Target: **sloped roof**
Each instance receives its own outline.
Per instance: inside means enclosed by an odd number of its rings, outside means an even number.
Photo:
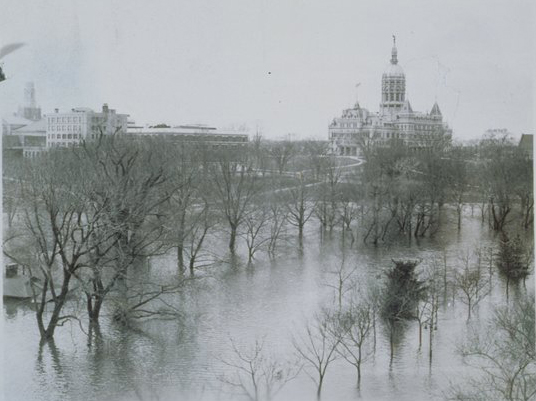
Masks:
[[[47,120],[43,118],[41,120],[33,122],[25,126],[12,131],[12,133],[16,134],[31,133],[35,133],[39,132],[42,133],[46,133],[47,124]]]
[[[404,102],[402,109],[402,112],[413,113],[413,111],[410,103],[409,100],[406,99]]]
[[[2,117],[2,122],[7,124],[10,125],[28,125],[32,123],[32,121],[28,119],[15,115],[8,115]]]
[[[438,105],[437,102],[435,102],[430,113],[430,115],[437,115],[441,116],[442,115]]]

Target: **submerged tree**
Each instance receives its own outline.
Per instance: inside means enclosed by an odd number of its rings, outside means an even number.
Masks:
[[[480,331],[475,330],[467,342],[460,347],[460,351],[465,363],[474,368],[474,376],[464,384],[455,386],[448,391],[447,396],[448,400],[492,400],[525,401],[533,400],[536,396],[535,312],[534,305],[535,301],[533,296],[528,296],[511,306],[505,306],[496,309],[492,318],[484,328]]]
[[[101,216],[95,213],[95,220],[88,221],[83,215],[85,205],[83,199],[79,196],[78,177],[78,169],[72,167],[68,160],[58,153],[53,151],[44,159],[34,160],[28,164],[20,181],[22,210],[24,218],[24,227],[4,244],[4,254],[26,268],[31,278],[33,297],[36,307],[36,319],[42,341],[48,341],[53,338],[56,328],[67,320],[80,318],[75,314],[64,314],[64,310],[75,280],[75,274],[84,267],[83,257],[91,250],[89,242],[94,232],[94,225]]]
[[[462,268],[454,272],[454,281],[457,291],[458,297],[462,303],[467,304],[467,322],[471,319],[472,312],[482,299],[483,299],[490,293],[489,277],[484,271],[480,263],[474,264],[469,253],[460,254],[460,260],[462,263]]]
[[[317,387],[316,396],[320,401],[325,377],[328,368],[334,360],[338,358],[337,348],[340,342],[340,337],[335,329],[336,321],[330,312],[324,311],[322,314],[315,316],[314,321],[307,324],[304,334],[293,339],[293,344],[297,354],[304,364],[304,369],[307,374],[315,383]]]
[[[362,364],[368,360],[373,354],[373,347],[370,342],[370,338],[373,331],[373,305],[365,301],[352,302],[346,310],[338,314],[338,325],[340,340],[339,352],[345,360],[356,368],[357,376],[357,386],[359,389],[361,382],[361,370]]]
[[[420,261],[405,260],[393,260],[395,266],[387,272],[387,281],[383,291],[383,301],[381,311],[382,317],[388,330],[390,346],[390,357],[392,362],[394,352],[395,334],[402,323],[416,318],[415,313],[419,301],[423,300],[426,292],[425,283],[419,279],[415,270]]]
[[[525,280],[526,278],[531,272],[532,252],[527,250],[518,234],[512,239],[509,238],[506,232],[503,232],[501,238],[499,246],[499,250],[496,261],[498,267],[507,279],[507,287],[511,281],[520,279]]]
[[[279,360],[265,351],[265,345],[264,341],[256,340],[254,346],[247,349],[241,349],[231,340],[232,354],[226,358],[218,358],[226,368],[227,372],[218,376],[218,379],[225,385],[231,388],[231,392],[241,394],[251,401],[271,401],[277,394],[287,383],[295,378],[301,369],[298,363],[283,360]]]
[[[241,163],[234,158],[229,154],[221,154],[217,163],[211,168],[212,180],[215,190],[215,194],[218,200],[218,207],[220,207],[224,218],[227,222],[229,226],[229,248],[231,253],[234,253],[236,249],[236,240],[239,228],[245,220],[250,207],[259,191],[259,187],[256,173],[251,169],[251,165],[247,162]]]
[[[420,261],[404,260],[393,260],[395,266],[387,272],[387,282],[384,291],[384,301],[382,309],[382,317],[385,319],[398,321],[405,320],[409,320],[414,318],[415,308],[419,300],[423,299],[426,290],[424,282],[419,279],[415,270]]]
[[[291,188],[287,191],[287,208],[288,212],[287,217],[289,223],[298,228],[298,238],[300,245],[302,242],[304,229],[305,225],[312,215],[315,209],[314,206],[315,203],[309,187],[301,176],[299,183],[296,187]]]

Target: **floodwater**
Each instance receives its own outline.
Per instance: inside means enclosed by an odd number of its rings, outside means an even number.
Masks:
[[[261,253],[253,265],[222,263],[206,269],[202,278],[193,282],[172,300],[183,312],[182,318],[163,321],[157,320],[138,324],[131,330],[112,324],[107,316],[102,318],[102,339],[88,346],[87,337],[74,322],[58,329],[54,345],[40,346],[34,314],[29,303],[10,300],[4,301],[4,375],[4,399],[32,401],[67,400],[105,400],[116,401],[139,400],[238,400],[243,398],[217,378],[234,371],[220,361],[231,359],[231,339],[239,349],[251,348],[257,340],[264,341],[264,349],[280,360],[295,358],[292,339],[302,334],[307,321],[323,306],[336,306],[333,290],[328,284],[334,281],[333,271],[340,265],[343,253],[346,266],[355,267],[362,283],[380,279],[381,271],[392,266],[391,258],[421,258],[423,266],[446,250],[449,265],[459,264],[458,255],[465,250],[496,244],[497,239],[480,221],[476,211],[473,218],[468,211],[459,234],[454,223],[445,217],[442,230],[433,238],[410,243],[405,240],[390,246],[364,246],[359,238],[351,248],[348,241],[343,249],[339,231],[322,240],[313,222],[305,235],[303,253],[292,243],[280,252],[276,260],[272,262]],[[491,307],[505,302],[505,285],[495,273],[492,293],[478,306],[470,324],[466,323],[466,307],[458,300],[451,299],[440,307],[438,329],[434,333],[432,364],[428,360],[428,331],[423,331],[423,345],[419,351],[417,322],[410,322],[397,342],[393,361],[390,365],[388,339],[380,324],[378,328],[377,347],[374,357],[364,363],[360,391],[356,387],[355,368],[343,360],[337,360],[327,369],[322,400],[439,400],[451,381],[456,382],[467,372],[455,349],[471,326],[483,326]],[[315,400],[316,386],[303,370],[278,393],[276,400]],[[151,270],[163,278],[174,273],[175,263],[172,257],[151,260]],[[534,291],[532,276],[519,292]]]

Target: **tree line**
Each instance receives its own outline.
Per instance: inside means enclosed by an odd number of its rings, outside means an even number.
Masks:
[[[379,246],[401,236],[416,237],[433,236],[443,222],[441,210],[447,205],[455,206],[459,228],[464,207],[478,205],[482,218],[492,230],[503,231],[513,221],[528,229],[533,219],[532,171],[530,159],[504,137],[486,137],[475,147],[454,146],[445,141],[430,142],[415,150],[394,139],[380,147],[362,143],[363,160],[336,158],[328,154],[326,143],[313,141],[266,141],[258,134],[245,148],[213,150],[202,144],[171,143],[164,140],[136,140],[118,135],[100,135],[98,139],[72,148],[52,150],[37,158],[5,165],[4,203],[8,221],[4,243],[5,255],[29,269],[40,283],[34,294],[38,307],[36,315],[41,339],[50,339],[59,325],[66,321],[79,318],[79,313],[63,313],[73,288],[83,295],[89,326],[97,326],[104,303],[113,307],[113,319],[126,322],[131,318],[151,316],[154,312],[149,306],[182,288],[197,270],[222,260],[227,256],[212,246],[212,238],[226,236],[230,255],[244,251],[250,263],[261,252],[276,258],[279,249],[294,241],[300,246],[308,226],[315,225],[328,234],[338,231],[353,242],[357,239]],[[147,282],[148,257],[175,252],[177,267],[176,279],[170,282]]]

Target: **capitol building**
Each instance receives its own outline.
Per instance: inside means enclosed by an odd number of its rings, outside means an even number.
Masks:
[[[361,154],[361,148],[372,144],[382,146],[393,140],[400,140],[412,149],[417,150],[425,148],[442,138],[450,139],[452,131],[444,121],[439,107],[436,101],[428,114],[414,111],[405,95],[406,81],[404,71],[398,63],[397,51],[395,38],[393,38],[393,45],[390,63],[382,75],[381,100],[379,112],[373,113],[359,106],[358,102],[351,108],[343,110],[341,117],[335,117],[329,127],[329,136],[331,152],[336,155],[357,156]]]

